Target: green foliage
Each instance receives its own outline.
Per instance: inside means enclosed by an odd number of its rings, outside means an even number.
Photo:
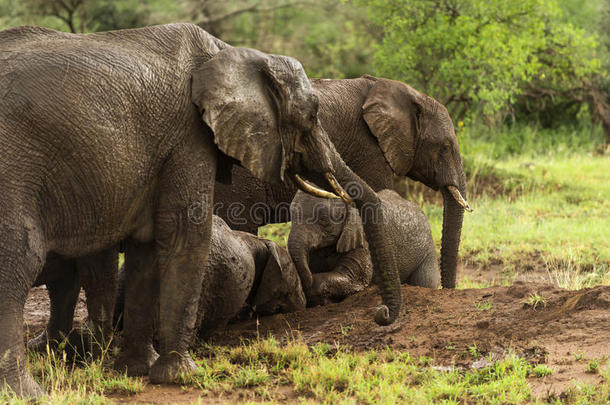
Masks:
[[[75,32],[89,32],[127,28],[132,28],[148,24],[148,13],[146,5],[141,5],[138,0],[117,0],[113,1],[103,0],[25,0],[21,1],[11,0],[0,0],[0,29],[18,25],[40,25],[59,30]]]
[[[593,360],[589,362],[587,366],[587,373],[595,374],[599,373],[599,371],[600,365],[599,360]]]
[[[600,60],[593,54],[597,44],[594,37],[571,25],[560,21],[561,11],[554,0],[521,0],[509,2],[502,0],[419,1],[395,0],[357,0],[356,3],[368,6],[371,16],[377,24],[384,27],[383,42],[378,46],[375,58],[375,66],[380,74],[406,82],[447,104],[454,117],[459,119],[466,114],[481,111],[488,117],[493,117],[508,107],[524,89],[526,83],[541,77],[567,87],[567,81],[582,80],[586,76],[600,71]]]
[[[554,370],[543,364],[536,364],[532,369],[530,373],[532,375],[538,378],[542,378],[553,374]]]
[[[533,309],[542,308],[546,307],[547,301],[547,299],[543,297],[536,292],[529,295],[523,302],[525,306],[530,307]]]
[[[112,2],[102,1],[97,1],[90,5],[86,15],[89,23],[87,24],[89,31],[105,31],[118,29],[133,28],[142,26],[147,24],[148,18],[148,10],[144,7],[140,7],[140,0],[121,0]]]
[[[231,391],[238,387],[248,386],[245,381],[259,386],[291,385],[301,400],[311,400],[324,403],[436,403],[440,401],[475,403],[520,403],[531,398],[526,379],[532,367],[525,361],[515,357],[510,357],[480,370],[439,372],[433,369],[430,358],[413,358],[408,354],[390,350],[353,353],[345,347],[337,345],[332,347],[325,343],[309,347],[297,340],[282,345],[272,337],[245,342],[242,346],[234,348],[206,346],[202,348],[202,353],[208,353],[210,360],[198,361],[199,369],[195,374],[184,378],[182,383],[196,386],[208,392]],[[257,390],[273,397],[270,390]],[[249,376],[249,380],[244,379],[243,375]]]
[[[209,28],[224,40],[235,45],[253,47],[269,52],[290,55],[300,60],[310,76],[335,78],[356,77],[371,71],[372,50],[365,12],[358,7],[341,5],[340,0],[316,0],[305,3],[295,2],[289,8],[281,5],[292,3],[280,0],[265,1],[267,12],[247,13],[240,14],[235,18],[220,24],[201,24],[205,28]],[[213,14],[220,15],[240,8],[227,2],[219,2]],[[258,2],[244,0],[242,8],[255,6]],[[195,4],[201,3],[195,0]]]

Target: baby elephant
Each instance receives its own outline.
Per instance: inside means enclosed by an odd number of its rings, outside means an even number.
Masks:
[[[271,241],[254,236],[249,233],[231,230],[227,224],[219,217],[213,215],[213,225],[210,252],[206,266],[198,314],[199,336],[204,337],[214,328],[223,326],[245,307],[251,307],[256,313],[264,315],[282,312],[290,312],[305,308],[306,302],[299,276],[288,252]]]
[[[327,200],[314,197],[299,191],[291,203],[292,226],[288,241],[288,248],[304,285],[311,285],[305,289],[309,306],[322,305],[330,301],[338,301],[367,287],[372,280],[372,267],[366,241],[364,240],[361,220],[356,209],[350,207],[347,213],[345,202],[338,200]],[[400,197],[395,191],[385,189],[377,193],[387,214],[384,228],[392,243],[401,282],[412,285],[438,289],[440,278],[439,265],[427,217],[417,205]],[[374,221],[378,219],[372,209],[367,215],[366,221]],[[340,238],[344,226],[348,227]]]
[[[249,233],[231,230],[221,218],[214,214],[212,230],[211,247],[204,273],[197,320],[199,336],[204,338],[215,329],[222,327],[229,321],[245,310],[250,310],[263,315],[294,311],[305,308],[306,301],[299,276],[288,252],[271,241],[254,236]],[[123,293],[124,273],[121,267],[119,286],[119,293],[115,313],[115,322],[123,310]]]

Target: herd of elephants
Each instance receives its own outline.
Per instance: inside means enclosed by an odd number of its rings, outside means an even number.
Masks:
[[[120,312],[123,339],[113,366],[132,375],[148,375],[153,383],[171,382],[179,374],[196,368],[187,350],[194,340],[243,313],[272,314],[340,300],[375,282],[383,299],[373,318],[380,325],[390,325],[401,313],[401,283],[437,288],[454,288],[463,214],[470,209],[465,199],[465,176],[452,121],[444,105],[403,83],[370,76],[347,80],[309,79],[300,63],[292,58],[229,45],[191,23],[169,25],[78,35],[36,27],[22,27],[0,31],[0,316],[0,389],[7,388],[23,396],[39,396],[43,391],[27,371],[23,321],[25,301],[32,286],[46,284],[51,303],[51,316],[45,332],[27,343],[30,349],[43,350],[70,334],[79,290],[84,288],[93,340],[108,341]],[[393,176],[406,176],[442,193],[444,204],[440,267],[427,218],[418,207],[392,191]],[[255,235],[260,225],[292,220],[287,249]],[[124,252],[124,266],[118,271],[118,252]]]

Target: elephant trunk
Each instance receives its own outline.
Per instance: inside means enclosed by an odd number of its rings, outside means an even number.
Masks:
[[[310,242],[301,236],[295,236],[291,230],[288,240],[287,247],[300,278],[303,289],[307,296],[312,284],[312,274],[309,265],[309,256]]]
[[[394,248],[384,229],[387,219],[387,214],[384,210],[380,200],[376,193],[369,186],[344,164],[336,168],[335,172],[340,183],[344,184],[346,189],[350,192],[350,196],[354,201],[359,211],[367,240],[373,265],[375,277],[382,297],[382,305],[378,306],[374,319],[378,325],[388,325],[394,322],[399,314],[402,302],[401,285],[394,254]]]
[[[382,299],[382,305],[378,307],[375,316],[375,321],[380,325],[388,325],[394,322],[399,314],[402,302],[400,278],[398,273],[394,255],[394,249],[384,229],[386,222],[386,214],[379,198],[372,188],[353,172],[345,163],[324,131],[320,131],[316,136],[302,138],[304,143],[315,142],[308,150],[315,151],[310,156],[306,154],[303,158],[304,167],[321,176],[314,182],[319,186],[329,185],[336,195],[329,197],[342,199],[349,204],[355,202],[360,214],[369,248],[374,271]],[[326,170],[326,158],[322,164],[317,164],[311,156],[327,156],[332,165],[332,172]],[[303,187],[303,183],[296,179],[297,185],[310,194],[313,190]]]
[[[458,195],[465,196],[465,182],[462,178],[458,189],[459,193],[455,194],[455,189],[450,191],[447,187],[442,189],[444,204],[441,253],[441,284],[443,288],[455,288],[456,282],[458,253],[462,226],[465,207],[458,201],[454,195]]]

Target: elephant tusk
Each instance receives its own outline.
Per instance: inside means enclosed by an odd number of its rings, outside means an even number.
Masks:
[[[333,189],[337,195],[339,195],[342,200],[347,204],[349,204],[354,203],[352,199],[338,182],[332,173],[328,172],[324,174],[324,175],[326,179]]]
[[[448,190],[449,190],[453,197],[466,211],[470,212],[474,211],[473,210],[462,196],[458,189],[454,186],[447,186]]]
[[[340,199],[340,197],[335,194],[329,192],[321,189],[310,184],[304,181],[298,174],[294,174],[294,178],[299,188],[303,191],[314,196],[327,199]]]

